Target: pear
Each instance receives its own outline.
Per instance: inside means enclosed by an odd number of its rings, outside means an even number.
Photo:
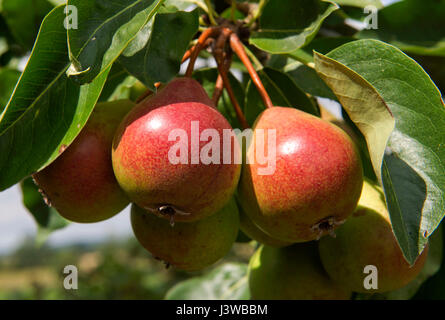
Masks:
[[[273,247],[282,247],[291,245],[292,243],[273,238],[258,227],[243,211],[241,207],[237,207],[239,208],[240,223],[240,227],[241,231],[251,239],[263,244]]]
[[[46,199],[63,217],[71,221],[82,223],[96,222],[108,219],[121,211],[129,204],[129,200],[118,184],[114,175],[111,160],[111,150],[113,137],[116,129],[124,116],[134,107],[134,103],[128,100],[120,100],[112,102],[106,102],[97,104],[88,121],[71,145],[66,148],[59,157],[48,166],[32,176]]]
[[[391,223],[383,192],[380,187],[369,181],[365,180],[357,209],[344,225],[337,229],[335,238],[327,237],[322,238],[319,243],[320,256],[325,269],[333,280],[345,287],[356,292],[366,293],[385,292],[398,289],[406,285],[416,277],[422,269],[427,257],[428,248],[427,246],[412,267],[404,258],[402,252],[392,231]],[[364,284],[368,273],[364,273],[366,265],[376,267],[376,288],[367,289]]]
[[[362,165],[357,148],[345,132],[329,122],[293,108],[273,107],[261,113],[254,125],[253,137],[247,151],[248,163],[244,164],[238,193],[242,209],[259,228],[274,238],[291,243],[302,242],[319,239],[323,235],[330,233],[345,221],[355,209],[360,195],[363,181]],[[265,148],[264,155],[276,152],[268,168],[270,172],[265,171],[266,167],[257,156],[258,150],[264,144]]]
[[[132,201],[142,208],[164,218],[182,222],[196,221],[218,212],[231,199],[239,180],[241,166],[240,161],[236,161],[236,156],[239,152],[239,146],[229,123],[214,107],[212,102],[200,84],[191,78],[176,78],[155,94],[142,101],[125,118],[116,133],[113,145],[112,158],[113,168],[120,185]],[[228,155],[230,160],[224,159]]]
[[[179,269],[187,271],[193,271],[200,270],[209,266],[225,256],[230,250],[238,235],[239,225],[238,209],[234,201],[230,200],[225,207],[215,214],[194,222],[176,222],[173,226],[166,220],[150,213],[132,204],[131,215],[131,222],[134,233],[141,245],[155,257]]]
[[[345,300],[350,298],[351,292],[334,283],[328,276],[321,264],[317,249],[316,243],[312,242],[297,244],[283,248],[274,248],[266,246],[261,246],[251,258],[249,265],[248,278],[251,296],[254,300]]]

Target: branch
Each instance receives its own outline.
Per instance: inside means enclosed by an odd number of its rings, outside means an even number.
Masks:
[[[253,82],[257,88],[265,106],[269,108],[273,107],[273,104],[266,90],[263,85],[261,80],[252,64],[247,55],[245,51],[242,43],[236,34],[232,33],[230,36],[230,44],[232,49],[238,56],[242,62],[246,67]]]
[[[217,67],[221,78],[225,88],[233,105],[238,119],[244,130],[250,127],[243,113],[230,84],[230,81],[227,74],[227,70],[231,67],[229,63],[229,68],[227,68],[225,61],[227,61],[227,56],[224,55],[224,47],[226,43],[228,38],[233,34],[233,31],[227,28],[224,28],[221,33],[215,45],[214,54],[215,59],[217,63]]]
[[[213,27],[205,30],[199,37],[196,45],[186,52],[183,59],[185,62],[188,54],[188,58],[190,59],[185,76],[190,78],[193,72],[195,63],[197,58],[198,58],[200,51],[204,49],[210,44],[212,40],[211,37],[218,33],[221,29],[217,27]]]
[[[218,106],[218,102],[223,92],[224,86],[223,80],[220,74],[219,73],[216,81],[215,86],[212,97],[212,100],[216,108]]]

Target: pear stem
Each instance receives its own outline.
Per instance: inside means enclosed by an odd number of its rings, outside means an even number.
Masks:
[[[211,44],[214,39],[210,38],[218,32],[219,32],[219,28],[208,28],[201,34],[195,46],[188,50],[185,54],[182,60],[185,61],[188,59],[190,59],[185,75],[187,77],[191,77],[193,72],[195,63],[199,55],[200,51],[204,49]]]
[[[212,96],[212,100],[215,106],[216,107],[217,107],[219,100],[223,92],[224,87],[224,83],[222,78],[220,74],[219,73],[215,84],[215,86],[214,91]]]
[[[224,47],[226,43],[228,38],[233,34],[233,31],[227,28],[223,28],[221,33],[217,40],[214,50],[214,55],[217,65],[218,71],[227,92],[234,108],[238,119],[241,125],[244,129],[250,128],[235,95],[231,86],[229,78],[227,73],[230,68],[231,59],[227,59],[227,55],[223,54],[225,53]],[[228,61],[227,66],[225,61]]]
[[[222,76],[218,72],[218,76],[215,84],[215,88],[212,96],[212,100],[217,108],[218,102],[223,92],[224,86],[224,82]],[[223,57],[225,72],[229,72],[232,60],[232,54],[231,50],[230,52],[223,51],[223,55],[226,54]],[[224,40],[224,44],[223,42],[217,44],[218,47],[219,45],[219,50],[224,50],[225,42],[227,41],[227,37],[223,37],[220,41]],[[218,53],[216,54],[220,54],[222,53]]]
[[[230,83],[229,79],[225,70],[220,70],[220,68],[218,68],[222,78],[224,85],[225,88],[234,107],[237,117],[243,129],[245,129],[250,128],[249,124],[248,124],[246,119],[236,98]]]
[[[257,88],[265,106],[269,108],[273,107],[273,104],[262,82],[250,60],[247,54],[244,49],[244,47],[241,41],[238,36],[234,32],[230,36],[230,44],[232,49],[238,56],[242,62],[246,67],[251,78],[253,82]]]
[[[182,59],[181,64],[188,60],[190,58],[191,54],[195,48],[195,46],[192,47],[186,51]]]

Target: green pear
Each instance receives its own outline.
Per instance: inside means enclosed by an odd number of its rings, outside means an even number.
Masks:
[[[261,246],[251,258],[249,265],[248,277],[251,297],[256,300],[344,300],[350,298],[351,292],[342,288],[332,281],[322,267],[318,254],[316,242],[308,242],[306,243],[296,244],[283,248],[274,248],[266,246]]]
[[[149,89],[142,83],[138,79],[130,89],[130,100],[135,101],[143,95]]]
[[[194,222],[176,222],[172,226],[168,220],[156,216],[135,205],[132,205],[131,214],[131,222],[134,233],[140,244],[155,257],[179,269],[187,271],[195,271],[207,267],[216,262],[227,254],[231,248],[237,237],[239,228],[239,221],[238,210],[234,200],[230,200],[225,207],[215,214]]]

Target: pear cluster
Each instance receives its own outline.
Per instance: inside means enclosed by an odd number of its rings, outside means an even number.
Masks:
[[[353,292],[367,292],[363,287],[363,268],[367,265],[374,265],[379,273],[379,286],[373,292],[394,290],[408,284],[421,270],[426,258],[426,249],[413,267],[406,263],[391,229],[391,224],[381,190],[370,182],[363,183],[363,171],[359,153],[354,143],[343,130],[329,122],[293,108],[271,107],[259,115],[252,129],[251,143],[243,150],[235,135],[229,135],[229,148],[224,138],[233,129],[198,82],[187,77],[173,80],[137,104],[125,100],[98,104],[79,135],[54,162],[33,176],[47,200],[64,218],[81,223],[97,222],[113,217],[131,203],[131,224],[136,238],[153,256],[181,270],[196,271],[214,264],[229,252],[240,231],[262,245],[251,258],[249,266],[249,285],[253,299],[349,299]],[[262,162],[258,158],[258,140],[270,141],[273,136],[274,172],[264,174]],[[216,154],[214,149],[208,147],[210,141],[224,152]],[[272,145],[266,145],[265,152],[272,152]],[[236,161],[236,155],[243,155],[242,161]]]

